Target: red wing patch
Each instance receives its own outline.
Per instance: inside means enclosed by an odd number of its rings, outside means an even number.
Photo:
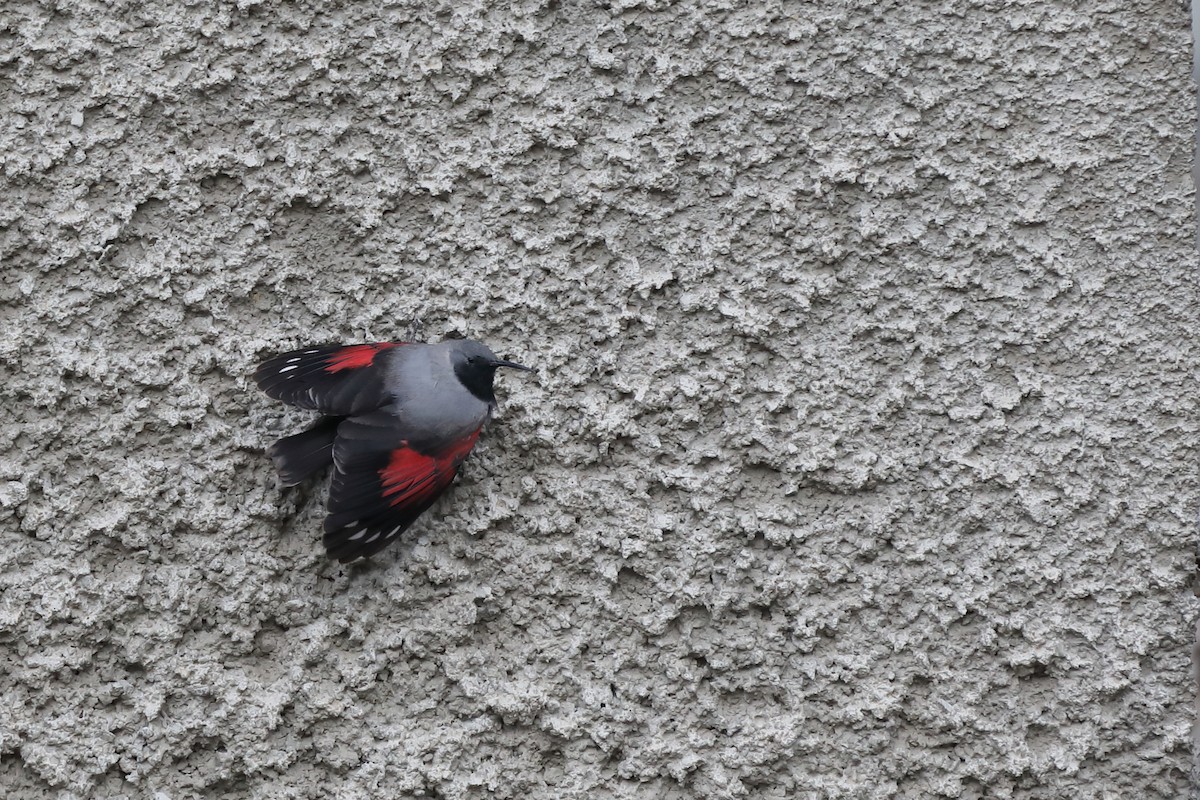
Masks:
[[[408,447],[408,441],[401,442],[402,447],[394,451],[387,465],[379,471],[382,494],[390,506],[402,506],[434,499],[451,480],[462,462],[473,448],[481,430],[476,430],[443,453],[435,457],[422,454]]]
[[[379,471],[381,492],[390,507],[419,503],[426,500],[440,488],[439,465],[437,459],[419,453],[409,448],[406,440],[400,449],[394,451],[387,465]]]
[[[396,347],[397,343],[371,343],[341,347],[329,355],[325,361],[324,370],[330,373],[334,373],[349,369],[356,369],[371,366],[378,354],[382,351]]]

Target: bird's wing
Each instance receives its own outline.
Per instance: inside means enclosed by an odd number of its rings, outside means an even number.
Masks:
[[[352,345],[335,345],[309,348],[281,354],[262,363],[252,376],[261,390],[273,398],[295,406],[336,415],[352,415],[376,410],[390,401],[386,387],[387,364],[399,343],[384,342]]]
[[[331,484],[324,539],[328,555],[343,562],[375,554],[413,524],[451,483],[461,464],[477,441],[482,424],[457,439],[433,443],[420,443],[409,437],[401,418],[389,406],[377,412],[349,419],[340,425],[334,447],[335,469]]]

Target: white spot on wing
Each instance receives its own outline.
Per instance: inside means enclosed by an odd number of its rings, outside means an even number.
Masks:
[[[378,531],[365,541],[365,544],[369,544],[375,541],[380,538],[381,532]]]
[[[349,537],[349,541],[356,541],[362,538],[366,533],[366,529],[363,529],[354,534]]]
[[[288,359],[286,363],[293,363],[301,361],[301,357],[300,358],[299,356]]]
[[[396,536],[401,530],[401,526],[397,526],[397,527],[387,533],[385,538],[389,540]]]
[[[293,370],[297,368],[297,365],[290,366],[284,367],[279,370],[280,373],[284,373]]]

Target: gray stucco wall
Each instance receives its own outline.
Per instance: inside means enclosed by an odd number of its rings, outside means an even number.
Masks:
[[[98,3],[5,3],[0,10],[0,360],[0,784],[6,797],[875,798],[1174,798],[1188,793],[1198,413],[1189,20],[1182,2],[1023,3],[541,2],[186,5],[155,0],[106,11]],[[417,316],[428,339],[471,334],[542,372],[502,378],[502,409],[453,492],[399,545],[365,568],[327,563],[318,544],[324,485],[279,492],[263,447],[308,420],[255,392],[246,375],[264,354],[313,342],[403,338]]]

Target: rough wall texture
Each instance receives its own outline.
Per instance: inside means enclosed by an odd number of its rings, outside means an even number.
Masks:
[[[1188,19],[1181,2],[898,2],[463,2],[62,4],[13,0],[0,7],[0,303],[0,783],[5,797],[920,798],[1179,797],[1187,792],[1197,409]],[[246,376],[261,355],[310,342],[403,338],[417,316],[427,338],[471,334],[543,371],[502,378],[503,409],[453,491],[403,542],[365,567],[328,564],[318,546],[324,483],[281,493],[262,448],[307,420],[255,393]]]

